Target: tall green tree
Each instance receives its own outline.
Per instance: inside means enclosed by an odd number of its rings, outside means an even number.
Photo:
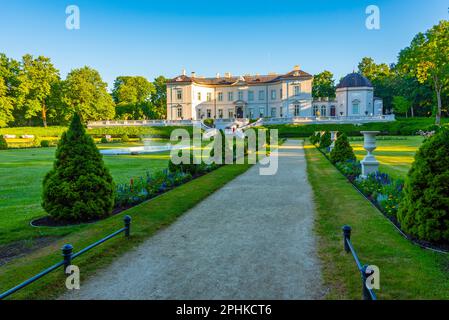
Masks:
[[[103,82],[99,72],[89,67],[86,66],[79,69],[75,69],[70,72],[64,82],[62,92],[62,99],[67,108],[66,115],[75,112],[79,114],[83,121],[113,119],[115,115],[115,111],[113,99],[107,91],[107,83]]]
[[[24,118],[28,120],[34,117],[40,117],[45,128],[47,125],[47,114],[48,108],[46,103],[51,93],[51,89],[53,84],[60,81],[59,72],[52,64],[50,58],[42,56],[35,58],[31,55],[25,55],[22,60],[22,66],[19,78],[20,80],[20,94],[22,97],[20,107],[23,113]]]
[[[394,96],[393,99],[393,110],[398,114],[408,114],[408,113],[411,109],[412,104],[411,103],[406,97],[402,96]]]
[[[423,84],[429,82],[431,83],[434,89],[437,101],[436,120],[437,125],[441,124],[442,104],[442,93],[448,90],[449,82],[449,21],[442,20],[438,25],[433,27],[424,33],[419,33],[412,41],[410,46],[402,50],[399,55],[399,60],[398,64],[401,69],[417,78],[419,82]]]
[[[166,119],[167,115],[166,107],[167,99],[167,80],[164,76],[160,76],[153,80],[153,84],[155,88],[155,92],[151,95],[151,119]]]
[[[156,91],[154,85],[145,78],[140,76],[121,76],[116,78],[113,90],[112,95],[116,104],[136,104],[145,102],[150,100],[151,95]]]
[[[314,76],[312,90],[312,94],[313,98],[326,98],[335,99],[336,95],[335,81],[332,72],[328,71],[324,71]]]
[[[13,122],[14,120],[14,107],[17,101],[17,95],[18,89],[20,82],[18,78],[19,74],[20,66],[18,61],[9,58],[4,54],[0,52],[0,127],[4,127]]]

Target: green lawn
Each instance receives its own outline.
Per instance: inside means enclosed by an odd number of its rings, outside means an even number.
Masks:
[[[105,243],[74,260],[74,264],[80,268],[82,281],[91,276],[99,269],[108,265],[116,258],[137,245],[160,229],[172,223],[181,215],[230,181],[250,168],[250,165],[227,165],[178,187],[158,197],[130,209],[125,212],[90,225],[86,225],[71,234],[25,256],[14,260],[0,268],[0,292],[7,290],[62,259],[60,248],[66,243],[71,243],[75,248],[74,253],[123,226],[123,218],[126,213],[132,217],[132,235],[129,241],[120,236]],[[56,297],[65,290],[65,280],[62,270],[57,270],[12,296],[11,299],[48,299]]]
[[[315,227],[316,232],[319,238],[319,255],[321,259],[325,283],[330,289],[327,298],[332,299],[361,299],[361,280],[353,258],[343,250],[342,226],[348,223],[353,229],[352,241],[362,263],[377,265],[380,269],[380,283],[381,289],[377,292],[380,299],[449,299],[449,255],[440,254],[422,249],[412,244],[401,236],[390,222],[356,191],[353,187],[315,147],[306,142],[306,155],[308,163],[308,177],[313,189],[317,213]],[[386,157],[391,157],[396,153],[386,154]],[[393,172],[401,172],[402,164],[399,169]],[[413,145],[413,138],[409,143]]]
[[[408,136],[404,137],[385,137],[384,141],[382,136],[376,141],[377,147],[373,154],[380,163],[379,171],[387,173],[396,178],[405,178],[414,160],[414,156],[423,141],[423,137],[419,136]],[[362,160],[366,154],[366,152],[363,148],[363,139],[361,136],[359,141],[351,141],[351,145],[353,148],[358,160]]]
[[[28,245],[32,245],[32,238],[61,236],[83,228],[82,226],[63,228],[33,228],[29,224],[32,219],[46,215],[41,206],[42,181],[45,175],[51,168],[54,160],[55,148],[37,148],[33,149],[21,149],[0,151],[0,175],[1,179],[0,192],[0,246],[19,240],[27,240]],[[143,155],[104,156],[104,160],[116,183],[128,182],[130,178],[145,175],[147,171],[152,172],[164,169],[168,166],[169,152]],[[98,145],[100,149],[115,147],[134,146],[142,144],[136,143],[116,144]]]

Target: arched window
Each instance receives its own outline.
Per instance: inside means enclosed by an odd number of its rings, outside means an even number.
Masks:
[[[317,116],[318,111],[319,107],[316,105],[314,105],[313,108],[313,116]]]
[[[335,117],[336,115],[336,107],[337,106],[333,105],[330,107],[330,115],[331,117]]]
[[[324,105],[322,105],[321,108],[321,116],[327,116],[327,107]]]

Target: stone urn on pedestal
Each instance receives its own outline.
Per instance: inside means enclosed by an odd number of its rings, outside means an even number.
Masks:
[[[330,131],[331,135],[331,139],[332,143],[330,146],[330,152],[332,151],[335,146],[335,141],[336,143],[338,131]]]
[[[380,133],[379,131],[360,131],[364,136],[364,148],[367,152],[367,154],[361,162],[362,169],[362,173],[361,177],[365,179],[371,174],[377,172],[379,167],[379,162],[377,161],[372,153],[376,148],[376,135]]]

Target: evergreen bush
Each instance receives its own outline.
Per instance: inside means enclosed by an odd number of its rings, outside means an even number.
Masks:
[[[320,149],[328,148],[332,143],[331,138],[331,133],[328,131],[326,131],[321,137],[320,139],[319,146]]]
[[[79,116],[75,114],[67,132],[63,133],[56,152],[56,160],[53,168],[45,177],[43,183],[43,199],[42,206],[50,215],[55,220],[75,222],[83,222],[106,217],[111,214],[114,203],[114,192],[115,188],[113,180],[108,170],[105,166],[101,155],[96,147],[92,138],[86,133]]]
[[[356,160],[356,157],[351,146],[350,145],[347,137],[345,133],[341,134],[340,134],[335,142],[335,145],[333,149],[330,153],[330,161],[334,164],[340,162],[344,162],[352,160]]]
[[[4,150],[8,149],[8,145],[6,141],[6,140],[3,135],[0,135],[0,150]]]
[[[415,160],[408,174],[404,189],[404,197],[401,202],[398,213],[398,219],[403,230],[416,237],[422,240],[433,241],[449,241],[449,130],[446,129],[427,139],[422,145],[415,156]]]

